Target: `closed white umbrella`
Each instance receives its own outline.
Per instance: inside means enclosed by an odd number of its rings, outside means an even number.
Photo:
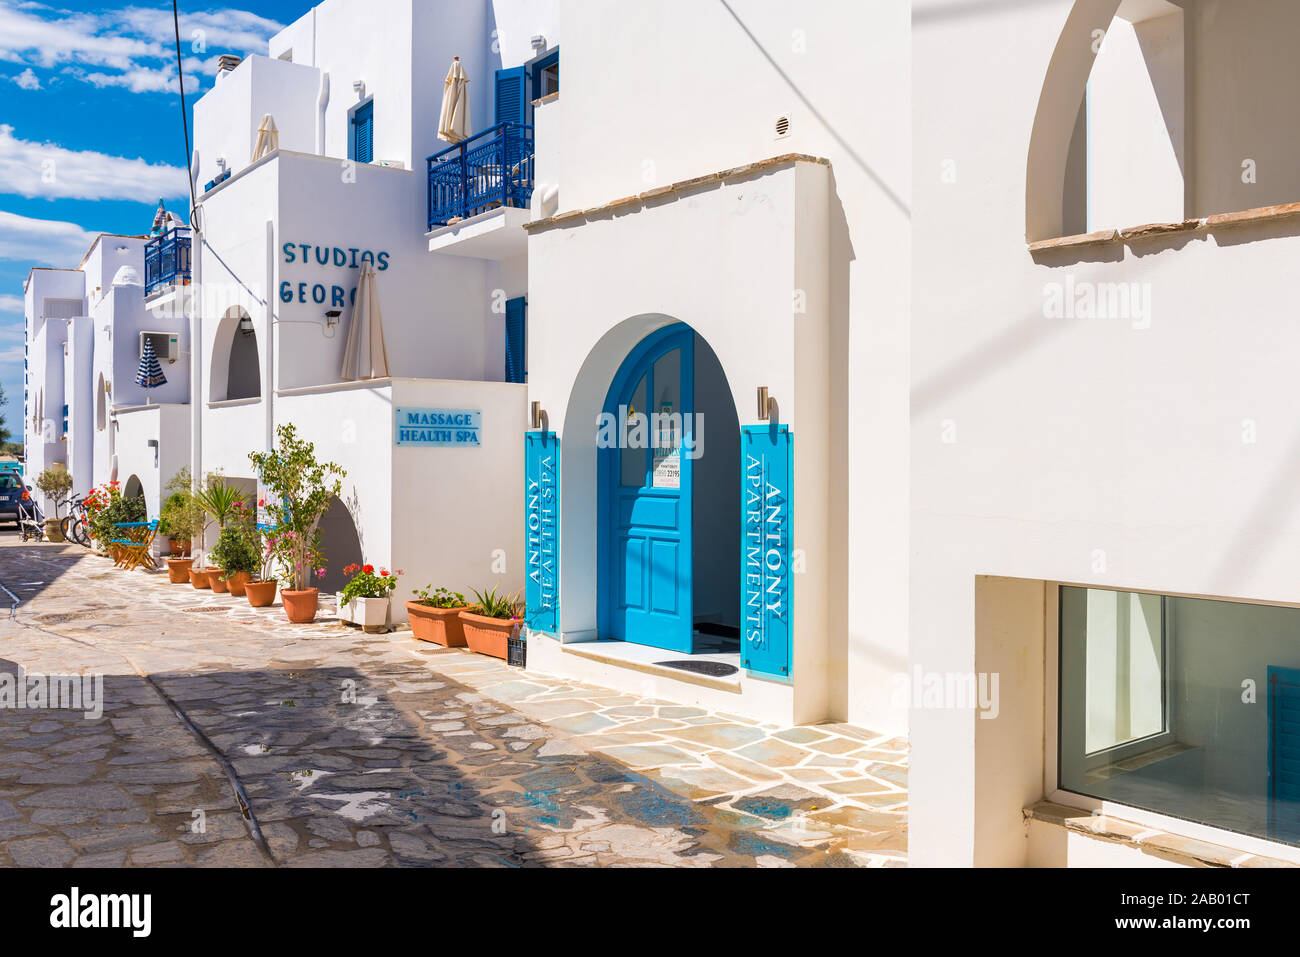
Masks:
[[[389,377],[390,373],[378,296],[376,274],[373,266],[367,263],[362,268],[346,342],[341,378],[345,381]]]
[[[454,59],[444,83],[444,93],[439,121],[438,138],[453,145],[469,138],[468,118],[468,77],[458,55]]]
[[[265,114],[259,127],[257,140],[252,159],[255,161],[278,150],[278,131],[271,114]]]

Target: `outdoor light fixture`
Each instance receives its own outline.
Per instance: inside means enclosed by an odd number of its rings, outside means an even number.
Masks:
[[[238,327],[241,334],[248,336],[254,335],[254,326],[251,317],[247,316],[243,316],[239,321]]]
[[[542,408],[539,401],[533,401],[530,403],[531,413],[531,428],[534,430],[540,430],[543,426],[543,419],[546,414]]]
[[[544,35],[535,35],[531,37],[531,45],[534,50],[543,50],[546,46],[546,40]]]
[[[356,80],[353,84],[353,88],[358,97],[364,97],[366,85],[364,80]]]
[[[757,389],[758,418],[761,422],[770,420],[771,407],[774,400],[770,399],[768,387],[762,386]]]
[[[327,327],[332,327],[340,321],[341,315],[341,310],[337,309],[332,309],[325,312],[325,320]]]

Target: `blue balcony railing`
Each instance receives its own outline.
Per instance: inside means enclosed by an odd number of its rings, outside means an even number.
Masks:
[[[145,295],[147,296],[164,287],[189,284],[191,275],[191,238],[189,227],[174,227],[167,232],[150,240],[145,247]]]
[[[532,125],[505,123],[484,131],[428,158],[428,225],[430,230],[447,225],[454,219],[465,219],[497,207],[527,208],[530,204],[534,183],[534,146]]]

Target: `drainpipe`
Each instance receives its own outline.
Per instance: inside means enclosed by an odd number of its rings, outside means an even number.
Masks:
[[[316,139],[316,153],[323,157],[326,153],[326,111],[329,99],[330,89],[330,78],[328,72],[322,71],[320,81],[318,97],[318,109]]]
[[[267,220],[266,225],[265,320],[266,342],[264,353],[264,365],[262,380],[265,399],[265,420],[264,451],[271,452],[274,447],[274,401],[276,389],[275,374],[275,348],[276,334],[274,314],[275,290],[275,228],[273,220]]]
[[[192,273],[189,312],[191,371],[190,401],[191,405],[191,448],[190,463],[193,489],[198,489],[202,476],[202,430],[204,399],[203,377],[202,274],[204,259],[204,239],[202,229],[202,211],[200,207],[191,210],[190,222],[192,239],[191,262]],[[201,559],[204,543],[204,534],[200,531],[196,559]],[[198,177],[199,157],[196,149],[192,169],[193,176]]]

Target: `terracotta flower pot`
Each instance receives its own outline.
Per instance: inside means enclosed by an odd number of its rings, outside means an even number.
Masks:
[[[190,582],[195,589],[207,589],[211,587],[205,570],[195,568],[191,565],[189,572]]]
[[[413,635],[416,639],[436,643],[446,647],[466,647],[466,637],[460,615],[465,606],[453,608],[436,608],[413,601],[407,601],[405,605],[409,615]]]
[[[276,580],[260,581],[254,581],[250,580],[245,583],[245,596],[248,600],[251,607],[269,607],[274,603],[277,585]]]
[[[238,597],[245,597],[246,593],[246,586],[252,576],[247,572],[237,572],[230,577],[226,582],[230,595]]]
[[[319,597],[319,588],[309,588],[300,590],[281,590],[281,598],[285,609],[286,615],[291,623],[309,623],[315,620],[318,607]]]
[[[467,610],[460,610],[459,615],[468,648],[473,652],[505,660],[508,660],[508,639],[520,623],[512,619],[498,619],[479,615]]]
[[[170,555],[178,557],[190,557],[191,547],[190,539],[186,539],[170,538]]]
[[[206,569],[206,573],[211,590],[215,593],[219,593],[224,594],[228,592],[228,588],[227,583],[220,577],[225,573],[219,568]]]
[[[189,572],[193,562],[193,558],[167,558],[167,564],[170,584],[185,584],[190,582]]]

